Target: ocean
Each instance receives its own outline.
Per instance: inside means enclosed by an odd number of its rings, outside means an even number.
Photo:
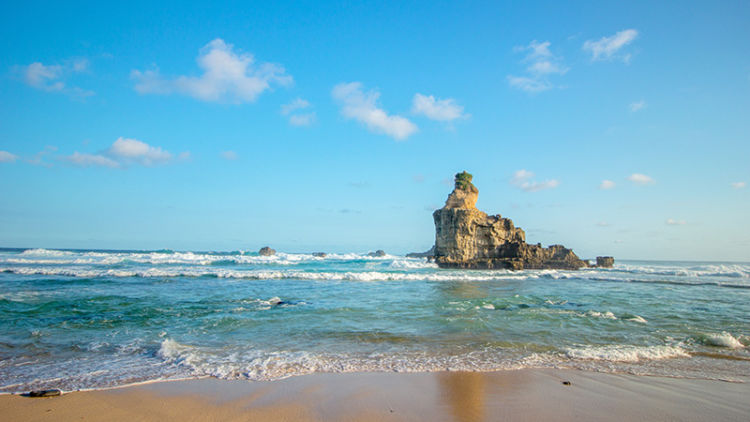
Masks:
[[[750,382],[750,263],[618,261],[612,269],[493,271],[439,269],[424,259],[399,256],[370,257],[363,253],[330,254],[325,257],[292,253],[263,257],[254,252],[108,251],[86,250],[0,249],[0,392],[14,392],[51,388],[70,390],[107,388],[143,382],[211,376],[223,379],[270,380],[314,373],[362,372],[495,371],[529,368],[573,368],[595,371]]]

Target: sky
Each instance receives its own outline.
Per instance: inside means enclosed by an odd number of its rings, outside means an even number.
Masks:
[[[28,2],[0,4],[0,247],[211,250],[256,250],[266,245],[288,252],[385,250],[394,254],[426,250],[434,243],[433,211],[444,204],[456,172],[473,173],[481,210],[513,219],[532,243],[565,244],[586,259],[604,254],[626,259],[750,261],[750,34],[750,2],[703,2],[318,2],[103,2]]]

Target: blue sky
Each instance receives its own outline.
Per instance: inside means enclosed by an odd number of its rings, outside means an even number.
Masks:
[[[252,250],[268,244],[284,251],[363,251],[382,249],[396,253],[427,249],[435,239],[431,211],[443,205],[454,173],[468,169],[480,191],[478,208],[512,218],[532,242],[563,243],[585,257],[608,254],[623,258],[750,261],[750,187],[750,2],[610,3],[395,2],[341,3],[275,2],[207,4],[131,2],[115,5],[96,3],[4,3],[0,8],[0,226],[0,246],[25,247]]]

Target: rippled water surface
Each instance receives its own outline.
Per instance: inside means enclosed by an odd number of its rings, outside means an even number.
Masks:
[[[374,258],[359,254],[331,254],[322,259],[308,254],[284,254],[268,257],[242,252],[220,253],[159,251],[68,251],[37,249],[0,249],[0,391],[10,392],[52,387],[67,389],[100,388],[150,380],[203,376],[257,380],[320,372],[473,370],[486,371],[534,367],[568,367],[592,370],[747,381],[750,376],[750,265],[730,263],[620,262],[612,269],[588,269],[580,271],[463,271],[439,269],[424,260],[392,256]]]

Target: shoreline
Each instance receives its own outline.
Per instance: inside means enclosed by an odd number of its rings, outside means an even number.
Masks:
[[[527,369],[490,372],[365,373],[320,373],[269,381],[225,380],[209,378],[152,381],[97,390],[76,391],[49,398],[29,398],[14,394],[0,394],[0,413],[8,420],[59,420],[102,419],[118,421],[143,420],[267,420],[304,421],[333,420],[403,420],[474,421],[503,419],[572,421],[612,419],[645,420],[745,420],[750,411],[750,384],[713,380],[648,376],[593,372],[570,369]]]

